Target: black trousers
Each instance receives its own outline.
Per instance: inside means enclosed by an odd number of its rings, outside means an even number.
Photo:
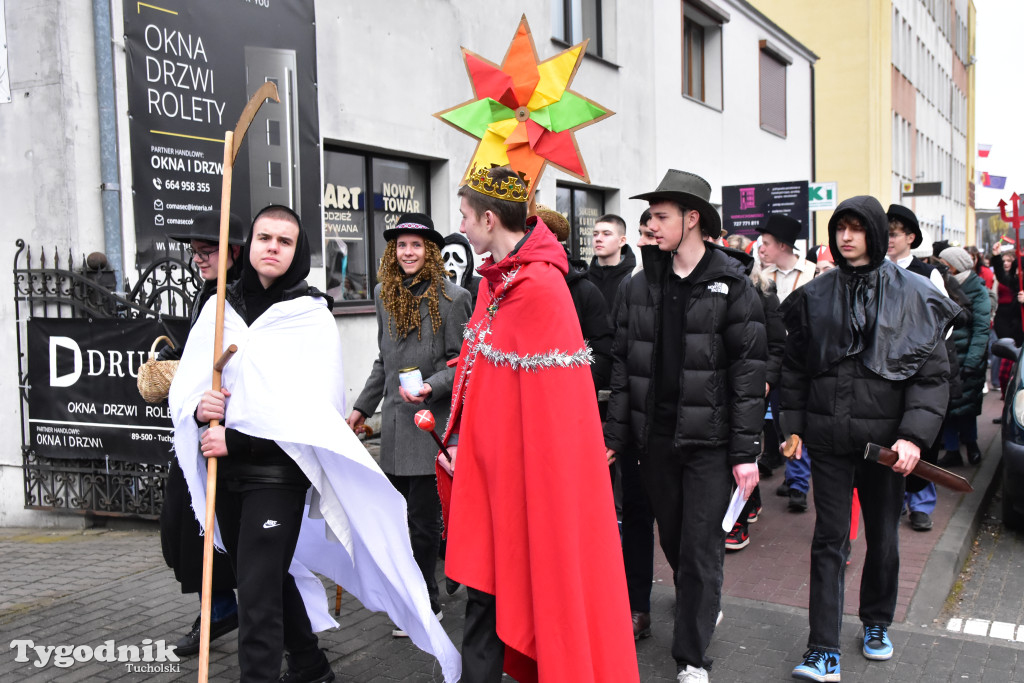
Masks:
[[[635,452],[626,452],[617,458],[621,474],[622,504],[622,522],[621,529],[623,556],[630,607],[632,611],[649,613],[654,569],[654,517],[642,479],[639,465]]]
[[[216,512],[223,540],[235,570],[238,589],[239,621],[238,642],[241,679],[244,683],[271,682],[279,680],[284,650],[292,655],[294,664],[299,667],[315,665],[321,656],[305,607],[293,578],[288,572],[298,538],[306,492],[298,489],[266,488],[232,492],[221,479],[216,502]]]
[[[808,648],[840,653],[840,634],[844,605],[846,561],[850,552],[850,523],[853,487],[857,487],[863,517],[866,552],[860,587],[860,619],[865,626],[890,626],[894,617],[899,585],[899,561],[898,536],[900,513],[904,502],[905,478],[888,468],[865,460],[858,455],[842,456],[827,452],[812,453],[811,468],[816,518],[811,548],[809,619],[810,629]]]
[[[721,526],[731,493],[732,476],[725,449],[675,449],[672,444],[672,437],[652,434],[649,439],[647,452],[640,458],[640,468],[658,526],[661,545],[674,573],[676,597],[672,654],[678,665],[708,668],[712,663],[705,653],[713,634],[720,604],[724,556],[724,532]]]
[[[462,648],[462,683],[500,683],[502,676],[505,646],[496,633],[496,596],[468,587],[467,599]]]
[[[439,590],[435,574],[441,539],[441,507],[435,475],[414,476],[386,475],[392,484],[405,498],[407,505],[409,533],[414,558],[421,571],[427,587],[432,609],[436,613],[439,609]]]
[[[182,472],[175,458],[171,460],[164,489],[164,498],[160,519],[160,536],[163,555],[166,563],[174,572],[175,578],[181,584],[181,593],[200,593],[202,586],[204,543],[198,522],[191,506],[191,498]],[[235,587],[235,578],[228,556],[222,553],[216,553],[213,560],[213,573],[212,588],[215,594],[219,591],[232,591]]]

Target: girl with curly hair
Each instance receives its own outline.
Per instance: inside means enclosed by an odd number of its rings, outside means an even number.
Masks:
[[[431,218],[423,213],[403,214],[394,228],[383,231],[387,244],[378,272],[378,281],[374,293],[378,330],[379,355],[347,421],[357,430],[382,402],[380,467],[406,499],[413,552],[427,586],[433,612],[441,617],[438,586],[434,575],[441,537],[440,507],[435,478],[434,459],[438,451],[430,436],[414,426],[414,413],[424,408],[432,411],[439,426],[447,421],[455,368],[447,363],[459,357],[464,327],[471,314],[471,294],[448,280],[441,255],[444,239],[434,228]],[[415,375],[418,371],[422,386],[403,386],[399,375]],[[392,635],[404,637],[405,633],[395,629]]]

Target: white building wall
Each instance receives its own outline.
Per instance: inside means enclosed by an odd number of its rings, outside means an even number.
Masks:
[[[98,117],[93,50],[91,4],[77,0],[7,0],[5,7],[12,102],[0,105],[0,200],[7,211],[0,239],[0,263],[12,268],[19,238],[37,249],[45,244],[50,264],[55,248],[64,264],[70,251],[79,262],[83,254],[103,250],[103,226],[100,192]],[[78,519],[24,510],[15,319],[13,277],[9,269],[0,281],[0,434],[6,435],[0,443],[0,526],[61,524]]]
[[[585,59],[571,87],[617,113],[576,135],[594,187],[605,190],[606,209],[626,218],[631,244],[639,237],[635,226],[645,204],[627,197],[654,188],[669,167],[692,170],[706,177],[713,186],[713,201],[720,201],[721,185],[811,178],[810,53],[766,22],[744,2],[718,1],[732,16],[723,33],[723,105],[721,112],[684,99],[681,94],[681,37],[679,0],[603,0],[606,31],[605,60]],[[455,190],[475,148],[475,141],[431,116],[473,96],[459,46],[500,64],[523,12],[529,20],[540,59],[548,59],[565,48],[551,40],[554,0],[528,0],[515,6],[472,1],[391,0],[363,3],[316,0],[320,134],[323,142],[430,160],[433,220],[443,234],[459,229]],[[10,214],[0,242],[0,263],[13,264],[15,238],[80,255],[105,250],[100,200],[99,141],[90,3],[74,0],[6,0],[12,104],[0,104],[1,193]],[[24,511],[12,278],[0,277],[0,428],[9,437],[0,443],[0,526],[54,524],[82,518]],[[795,59],[787,74],[787,138],[760,130],[758,106],[758,39],[769,38]],[[349,405],[362,387],[377,352],[375,317],[371,314],[345,314],[337,317],[345,351],[345,387]],[[121,0],[111,0],[121,188],[132,188],[128,138],[126,71]],[[125,273],[135,276],[135,239],[130,191],[122,194],[121,217]],[[576,179],[548,166],[538,190],[538,202],[554,206],[556,181]],[[310,279],[321,285],[325,278],[321,268]]]
[[[721,186],[726,185],[812,179],[811,94],[811,63],[807,49],[772,27],[745,3],[719,2],[730,14],[730,21],[722,26],[722,110],[682,96],[680,18],[680,2],[658,1],[655,5],[655,41],[658,47],[655,69],[657,83],[654,104],[656,120],[655,163],[649,189],[653,189],[668,167],[696,172],[711,183],[713,204],[721,204]],[[766,38],[786,51],[793,61],[787,68],[787,134],[784,138],[760,128],[759,75],[759,42]]]

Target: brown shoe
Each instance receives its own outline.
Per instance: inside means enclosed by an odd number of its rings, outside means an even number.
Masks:
[[[632,613],[632,622],[634,638],[636,640],[651,637],[651,619],[649,613],[634,611]]]

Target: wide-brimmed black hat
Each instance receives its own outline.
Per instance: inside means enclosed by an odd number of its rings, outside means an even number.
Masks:
[[[711,186],[706,180],[692,173],[670,169],[654,191],[634,196],[630,199],[639,199],[654,203],[660,201],[674,201],[698,211],[701,218],[702,232],[709,237],[718,238],[721,233],[721,219],[716,209],[710,204]]]
[[[169,234],[168,238],[180,242],[186,243],[196,240],[209,242],[215,244],[219,242],[221,211],[209,211],[196,214],[188,232]],[[242,246],[245,241],[243,221],[232,212],[229,217],[229,244]]]
[[[402,234],[416,234],[435,243],[440,248],[444,248],[444,237],[434,229],[432,219],[428,215],[421,213],[408,213],[401,215],[395,226],[384,231],[383,235],[386,240],[391,240]]]
[[[919,225],[919,222],[914,212],[908,208],[904,206],[896,204],[891,204],[888,209],[887,216],[890,220],[897,220],[901,222],[906,230],[913,233],[915,237],[911,245],[911,249],[917,248],[923,242],[923,235]]]
[[[803,230],[803,226],[800,221],[785,214],[771,213],[767,217],[763,224],[756,228],[759,233],[772,235],[776,239],[781,242],[795,248],[796,240],[802,236]]]

